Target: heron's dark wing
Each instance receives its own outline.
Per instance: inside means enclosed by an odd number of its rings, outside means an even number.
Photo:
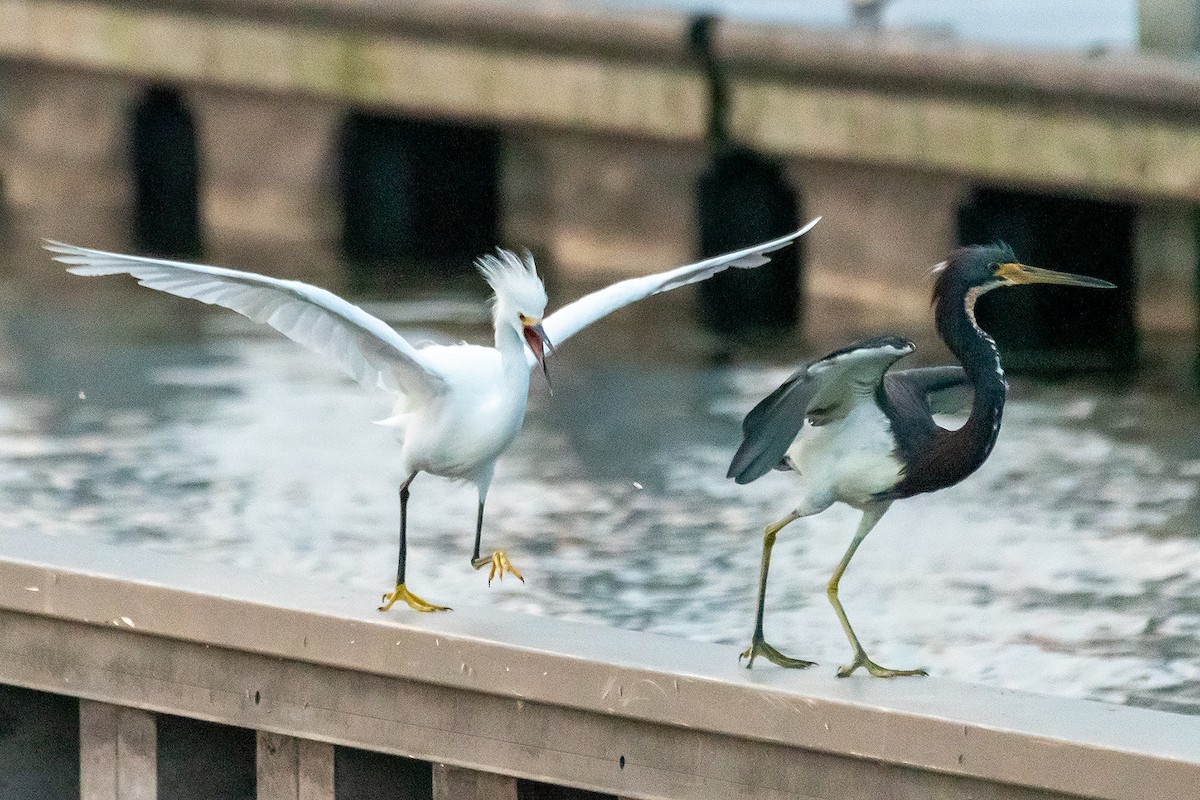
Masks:
[[[740,484],[751,482],[781,464],[788,448],[804,424],[809,405],[820,384],[809,374],[808,366],[804,365],[752,409],[743,420],[743,440],[728,469],[727,476]]]
[[[799,406],[802,414],[807,405],[812,394],[816,389],[816,383],[808,380],[808,365],[804,364],[754,407],[745,417],[742,424],[744,433],[756,428],[768,417],[777,412],[778,406],[782,403]]]
[[[947,413],[961,410],[969,394],[965,372],[961,367],[948,366],[895,371],[885,376],[882,383],[879,401],[891,424],[900,457],[905,464],[912,463],[941,429],[933,420],[933,413]]]
[[[958,366],[942,366],[893,371],[886,375],[884,381],[885,389],[890,390],[904,384],[916,397],[925,396],[931,413],[956,413],[966,409],[970,402],[970,389],[964,369]]]
[[[782,464],[788,449],[810,416],[815,424],[827,424],[846,416],[855,403],[871,397],[890,365],[912,350],[912,344],[898,337],[886,336],[867,340],[832,353],[799,369],[749,412],[743,422],[743,440],[730,465],[727,476],[740,484],[749,483]]]

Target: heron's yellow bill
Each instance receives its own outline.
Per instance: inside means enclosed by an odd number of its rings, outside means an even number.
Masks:
[[[997,277],[1012,285],[1031,284],[1037,283],[1076,286],[1096,288],[1116,288],[1115,284],[1101,279],[1027,266],[1016,262],[998,264],[995,273]]]

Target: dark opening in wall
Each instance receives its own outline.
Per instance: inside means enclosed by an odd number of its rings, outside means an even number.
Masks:
[[[157,754],[157,797],[161,800],[253,800],[256,794],[256,734],[254,730],[170,715],[160,714],[156,718]]]
[[[518,789],[518,800],[617,800],[616,796],[522,779],[517,781]]]
[[[431,800],[433,795],[432,782],[432,769],[430,763],[402,757],[340,746],[335,748],[335,800]]]
[[[1136,366],[1137,340],[1134,303],[1136,286],[1133,265],[1133,238],[1136,207],[1130,204],[989,188],[978,189],[959,211],[959,243],[984,244],[1002,240],[1013,248],[1018,259],[1029,265],[1102,278],[1118,285],[1114,291],[1052,286],[1021,287],[988,293],[976,307],[980,325],[995,338],[1009,369],[1049,373],[1076,370],[1127,370]]]
[[[699,182],[697,194],[701,257],[713,256],[766,241],[794,230],[798,225],[800,200],[776,163],[742,147],[720,150]],[[727,335],[760,330],[791,330],[801,318],[801,279],[804,239],[772,255],[770,264],[756,269],[730,269],[698,285],[701,321],[711,330]]]
[[[354,112],[344,123],[341,147],[341,188],[344,218],[342,242],[345,255],[352,261],[355,281],[368,286],[387,286],[403,266],[468,270],[475,257],[493,249],[497,243],[499,224],[498,200],[501,139],[496,131],[443,122],[404,119]]]
[[[79,702],[75,698],[9,686],[0,686],[0,797],[10,800],[76,800],[79,796]]]
[[[179,91],[169,87],[150,87],[133,111],[131,146],[131,157],[135,191],[133,244],[140,251],[165,256],[199,256],[202,247],[199,208],[199,168],[194,119]]]

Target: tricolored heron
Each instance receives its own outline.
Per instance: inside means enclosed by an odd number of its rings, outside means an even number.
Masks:
[[[853,660],[836,673],[844,678],[861,666],[877,677],[927,674],[921,669],[895,670],[873,663],[856,637],[838,597],[839,582],[856,550],[894,501],[951,486],[974,472],[989,456],[999,432],[1007,387],[995,342],[976,323],[974,308],[979,296],[995,288],[1038,283],[1115,289],[1106,281],[1025,266],[1017,262],[1010,248],[1000,245],[964,247],[935,267],[936,279],[933,294],[937,332],[962,365],[887,372],[897,360],[914,351],[914,344],[898,336],[882,336],[853,344],[800,368],[744,417],[742,441],[727,474],[741,485],[753,481],[775,468],[799,473],[803,487],[800,505],[765,529],[754,634],[750,645],[741,655],[750,665],[760,655],[783,667],[809,667],[813,662],[787,657],[764,640],[763,621],[770,554],[779,530],[798,518],[817,514],[839,501],[863,511],[855,536],[827,585],[827,594],[853,649]],[[933,412],[940,410],[938,392],[965,384],[973,390],[970,416],[958,430],[947,430],[934,423]]]
[[[300,282],[210,266],[111,253],[53,242],[46,245],[75,275],[131,274],[144,286],[228,308],[270,326],[309,349],[328,357],[364,386],[382,389],[396,397],[394,414],[382,424],[394,426],[402,438],[399,557],[395,590],[383,596],[383,611],[401,600],[417,611],[448,610],[417,597],[406,585],[407,506],[412,482],[421,471],[474,484],[479,492],[472,567],[490,566],[489,579],[509,573],[523,580],[502,549],[480,556],[484,506],[496,462],[520,430],[525,415],[531,367],[539,364],[548,378],[546,359],[556,346],[596,320],[635,301],[705,279],[729,267],[752,268],[769,262],[767,254],[783,247],[816,225],[816,219],[801,229],[771,241],[657,274],[622,281],[583,297],[543,319],[548,296],[530,255],[521,258],[505,249],[479,259],[477,265],[494,292],[494,347],[465,344],[413,346],[384,322],[328,291]]]

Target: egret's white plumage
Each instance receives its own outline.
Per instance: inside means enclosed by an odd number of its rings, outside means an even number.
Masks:
[[[490,558],[479,558],[483,508],[496,461],[520,430],[526,409],[531,369],[576,332],[611,312],[640,299],[707,278],[730,267],[751,268],[768,262],[767,254],[785,246],[815,225],[819,217],[799,230],[769,242],[657,274],[623,281],[581,298],[546,317],[547,294],[530,255],[522,257],[503,249],[479,259],[476,265],[495,293],[493,306],[494,346],[465,344],[413,346],[383,321],[325,290],[303,283],[218,267],[107,252],[50,241],[45,246],[75,274],[92,276],[128,273],[150,288],[224,307],[271,326],[298,343],[329,358],[359,383],[396,396],[394,414],[382,423],[396,427],[403,441],[400,461],[407,477],[401,487],[401,547],[397,590],[384,598],[388,606],[401,599],[420,611],[440,609],[411,594],[404,586],[405,512],[409,483],[422,471],[475,484],[480,494],[473,565],[520,576],[499,550]]]
[[[366,387],[379,388],[392,393],[403,392],[428,396],[439,394],[446,388],[443,379],[423,361],[422,355],[387,324],[328,291],[305,283],[210,266],[106,252],[49,241],[45,248],[57,254],[57,261],[71,265],[70,273],[88,276],[131,274],[142,285],[182,297],[229,308],[257,322],[265,323],[307,348],[330,358],[351,377]]]
[[[478,269],[495,293],[493,299],[494,303],[507,302],[514,306],[534,309],[546,307],[548,300],[544,285],[537,273],[535,264],[531,254],[525,251],[523,259],[510,251],[498,248],[495,255],[489,254],[480,257],[477,261]]]

